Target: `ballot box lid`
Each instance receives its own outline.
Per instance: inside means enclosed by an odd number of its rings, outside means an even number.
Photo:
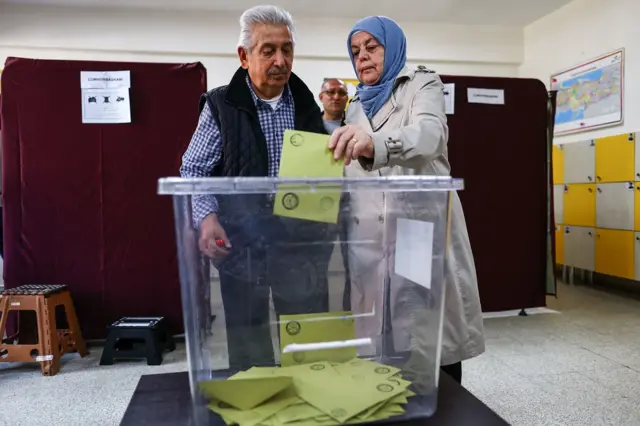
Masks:
[[[389,176],[367,177],[319,178],[257,177],[231,177],[183,178],[174,177],[162,178],[158,180],[158,193],[162,195],[232,194],[263,194],[276,193],[283,185],[304,186],[309,192],[326,190],[335,191],[336,186],[340,186],[342,192],[366,191],[385,192],[408,192],[455,191],[462,190],[464,186],[462,179],[448,176]]]

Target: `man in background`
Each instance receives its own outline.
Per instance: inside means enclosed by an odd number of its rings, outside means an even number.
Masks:
[[[325,128],[330,135],[334,130],[344,125],[345,110],[348,98],[348,91],[346,85],[340,79],[325,79],[322,85],[319,98],[323,105],[323,111],[322,116]]]
[[[345,111],[348,99],[348,91],[346,86],[342,80],[330,78],[323,81],[319,98],[323,105],[322,119],[327,133],[331,134],[338,128],[344,125]],[[349,200],[348,193],[343,193],[341,200],[341,208],[339,233],[341,253],[345,275],[345,285],[343,295],[343,308],[346,312],[351,310],[351,290],[350,275],[347,255],[348,251],[348,240],[347,233],[349,216],[348,211]]]
[[[235,194],[230,195],[197,195],[192,199],[193,221],[199,232],[199,247],[219,271],[226,325],[230,369],[244,369],[256,365],[274,365],[274,357],[269,319],[270,292],[277,315],[328,312],[328,265],[337,235],[336,225],[273,216],[274,198],[269,194]],[[294,55],[295,42],[292,18],[289,13],[275,6],[256,6],[244,12],[240,19],[241,31],[237,50],[241,65],[228,85],[216,88],[203,95],[200,102],[200,120],[189,146],[182,158],[181,177],[274,177],[278,174],[285,130],[290,129],[326,134],[320,111],[312,93],[301,79],[291,72]]]

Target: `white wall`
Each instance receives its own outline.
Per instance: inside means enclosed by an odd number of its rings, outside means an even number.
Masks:
[[[16,56],[49,59],[78,59],[115,61],[176,62],[201,61],[208,70],[208,83],[210,87],[226,84],[239,64],[235,53],[239,29],[236,16],[226,16],[209,12],[194,13],[130,10],[108,10],[5,6],[0,6],[0,61],[4,62],[6,56]],[[401,23],[408,37],[408,54],[410,63],[427,65],[442,74],[493,76],[516,76],[523,52],[523,38],[521,29],[512,28]],[[337,19],[327,20],[296,20],[298,39],[294,69],[315,91],[325,77],[353,78],[353,72],[346,52],[346,37],[353,22]]]
[[[577,0],[526,27],[524,31],[524,61],[519,70],[520,77],[531,77],[541,79],[548,87],[551,74],[566,69],[613,50],[624,47],[626,59],[624,89],[624,124],[616,126],[572,135],[558,136],[554,137],[554,143],[565,143],[640,130],[640,42],[640,27],[637,23],[637,17],[640,12],[640,2],[636,0]]]

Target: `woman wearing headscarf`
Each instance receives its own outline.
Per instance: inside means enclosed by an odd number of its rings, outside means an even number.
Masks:
[[[363,191],[351,193],[349,197],[350,220],[345,220],[350,241],[377,240],[373,245],[349,244],[348,259],[350,269],[352,310],[359,313],[376,312],[373,316],[356,318],[356,326],[359,337],[384,336],[389,322],[395,352],[402,352],[437,344],[438,339],[433,326],[439,319],[426,313],[429,306],[437,306],[433,292],[393,273],[395,257],[395,219],[400,217],[420,218],[433,221],[442,230],[440,239],[434,235],[433,256],[440,254],[440,268],[434,266],[432,282],[440,281],[444,289],[444,321],[441,347],[422,355],[425,359],[439,352],[443,370],[457,380],[461,380],[461,362],[481,354],[485,349],[482,317],[474,262],[462,207],[456,191],[451,192],[451,200],[441,192],[404,193]],[[406,38],[401,28],[390,18],[372,15],[357,22],[348,36],[349,55],[360,83],[346,113],[345,125],[332,134],[328,145],[336,158],[344,157],[347,177],[411,175],[450,175],[450,166],[447,156],[448,129],[444,109],[444,87],[438,75],[422,66],[410,70],[406,65]],[[385,297],[389,302],[390,312],[383,322],[383,308]],[[450,216],[450,232],[447,244],[445,231],[447,212]]]

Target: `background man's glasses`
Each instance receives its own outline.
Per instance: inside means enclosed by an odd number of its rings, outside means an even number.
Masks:
[[[348,94],[349,93],[345,90],[339,89],[341,90],[327,90],[322,93],[324,93],[329,96],[339,95],[341,97],[346,97]]]

